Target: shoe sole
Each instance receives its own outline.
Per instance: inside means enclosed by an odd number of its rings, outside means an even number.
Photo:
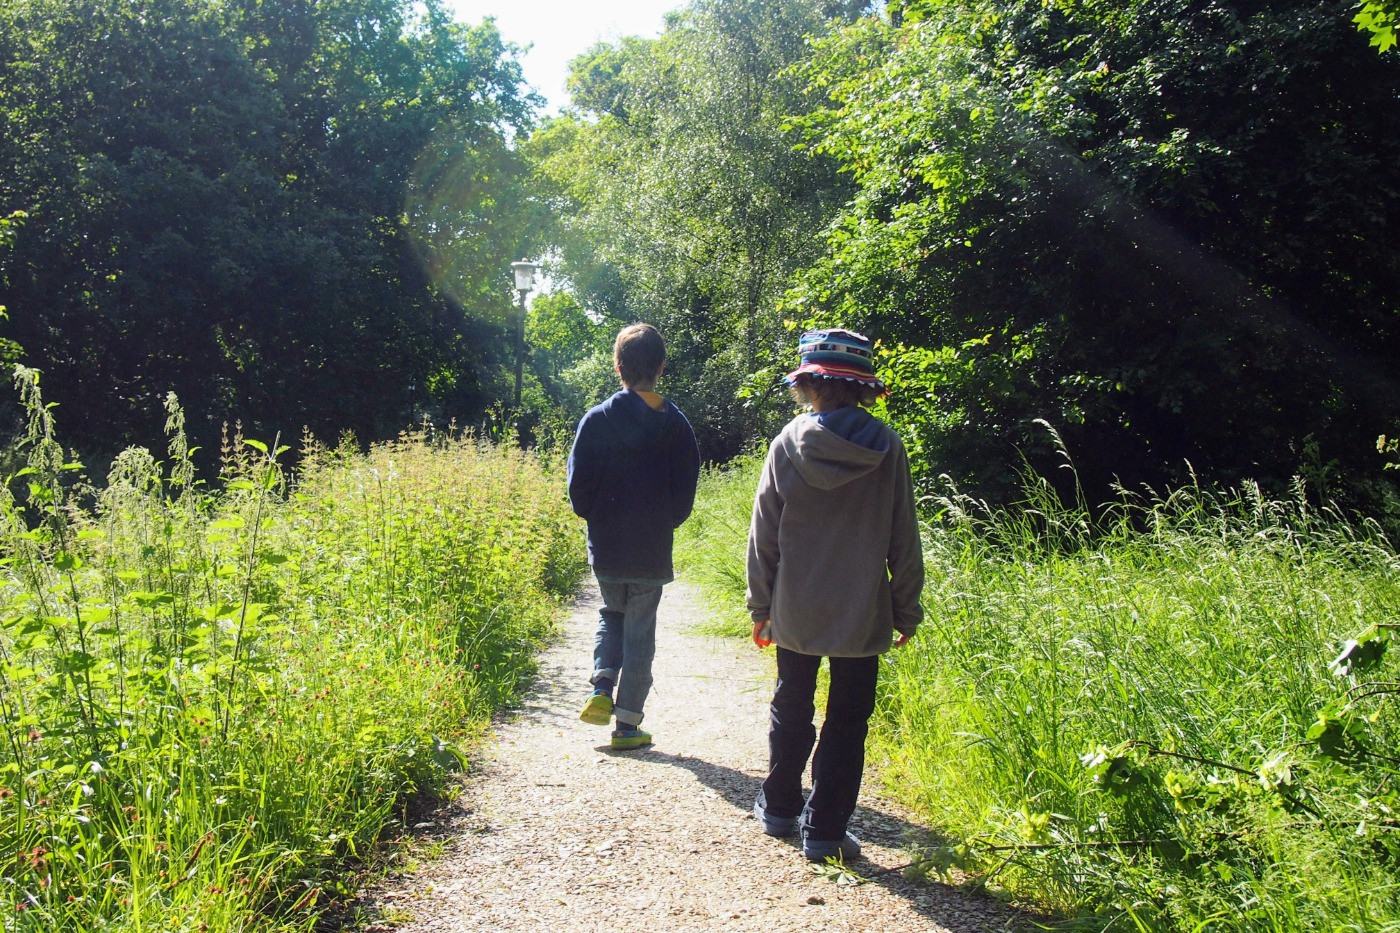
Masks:
[[[650,736],[636,738],[613,738],[610,742],[611,748],[615,750],[632,750],[653,744]]]
[[[861,846],[857,843],[844,841],[838,842],[828,842],[824,841],[813,844],[804,841],[802,848],[804,857],[813,862],[822,862],[832,858],[839,858],[844,861],[851,860],[861,857]]]
[[[797,827],[797,819],[774,817],[767,815],[766,811],[755,804],[753,812],[764,834],[774,837],[784,837],[793,835]]]
[[[611,723],[613,705],[610,699],[602,695],[592,695],[586,702],[579,716],[580,720],[588,724],[605,726]]]

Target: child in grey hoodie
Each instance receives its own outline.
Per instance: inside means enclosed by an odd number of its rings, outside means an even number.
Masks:
[[[879,655],[913,637],[922,618],[923,561],[908,459],[898,434],[863,409],[888,390],[874,373],[871,342],[862,335],[836,329],[803,333],[799,346],[800,366],[786,377],[793,395],[812,410],[793,419],[770,445],[755,499],[747,552],[747,602],[757,645],[777,644],[778,681],[770,710],[770,769],[755,802],[754,814],[769,835],[788,835],[800,827],[804,855],[813,861],[860,855],[859,841],[846,830],[861,787],[868,720],[874,708]],[[822,657],[830,658],[830,693],[819,742],[813,725],[816,676]],[[801,782],[812,754],[812,792],[804,803]]]

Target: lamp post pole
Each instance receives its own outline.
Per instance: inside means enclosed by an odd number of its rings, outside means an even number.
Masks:
[[[538,267],[535,263],[525,260],[512,263],[516,289],[519,296],[519,310],[516,321],[514,406],[518,410],[521,404],[522,390],[524,344],[524,327],[526,311],[526,298],[534,283],[534,275]]]
[[[519,311],[516,322],[515,349],[514,396],[514,406],[518,410],[521,404],[523,371],[524,334],[524,320],[526,312],[526,302],[527,290],[518,290],[519,298]]]

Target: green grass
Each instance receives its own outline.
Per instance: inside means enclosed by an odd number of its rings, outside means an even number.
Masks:
[[[675,561],[685,579],[699,584],[709,610],[708,619],[702,630],[709,634],[751,636],[752,627],[744,600],[746,581],[746,542],[761,459],[749,457],[722,468],[709,466],[703,470],[694,510],[677,533],[675,543]]]
[[[889,786],[949,837],[947,849],[925,853],[929,871],[956,865],[978,882],[1059,913],[1074,928],[1128,930],[1398,930],[1396,748],[1394,663],[1381,656],[1400,606],[1400,559],[1374,528],[1309,508],[1301,498],[1272,502],[1251,487],[1227,496],[1184,488],[1169,496],[1124,497],[1105,517],[1062,506],[1039,482],[1030,482],[1021,508],[992,511],[954,495],[925,503],[926,623],[908,648],[886,655],[872,743]],[[757,464],[750,461],[704,480],[705,515],[727,518],[702,523],[681,552],[722,601],[742,606],[742,534],[721,535],[752,499]],[[1350,638],[1370,668],[1328,669]]]
[[[493,710],[515,698],[581,569],[581,532],[568,509],[559,477],[517,450],[461,438],[408,436],[365,452],[307,445],[295,478],[282,470],[267,445],[231,438],[217,491],[196,481],[173,404],[170,457],[165,465],[138,449],[121,455],[102,489],[74,490],[36,386],[21,380],[33,414],[25,469],[0,492],[0,734],[0,927],[6,930],[310,930],[330,899],[346,891],[347,866],[369,855],[414,794],[439,790]]]

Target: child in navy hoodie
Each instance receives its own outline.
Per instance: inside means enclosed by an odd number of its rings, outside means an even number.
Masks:
[[[656,616],[663,586],[674,579],[672,560],[673,533],[692,511],[699,471],[699,453],[691,426],[678,408],[654,391],[665,363],[665,345],[658,331],[649,324],[632,324],[617,335],[613,363],[624,388],[587,412],[580,422],[568,462],[568,491],[573,510],[588,523],[588,557],[603,597],[593,659],[592,691],[579,716],[584,722],[606,726],[616,717],[610,747],[631,750],[651,743],[651,735],[640,728],[644,704],[652,685]]]

